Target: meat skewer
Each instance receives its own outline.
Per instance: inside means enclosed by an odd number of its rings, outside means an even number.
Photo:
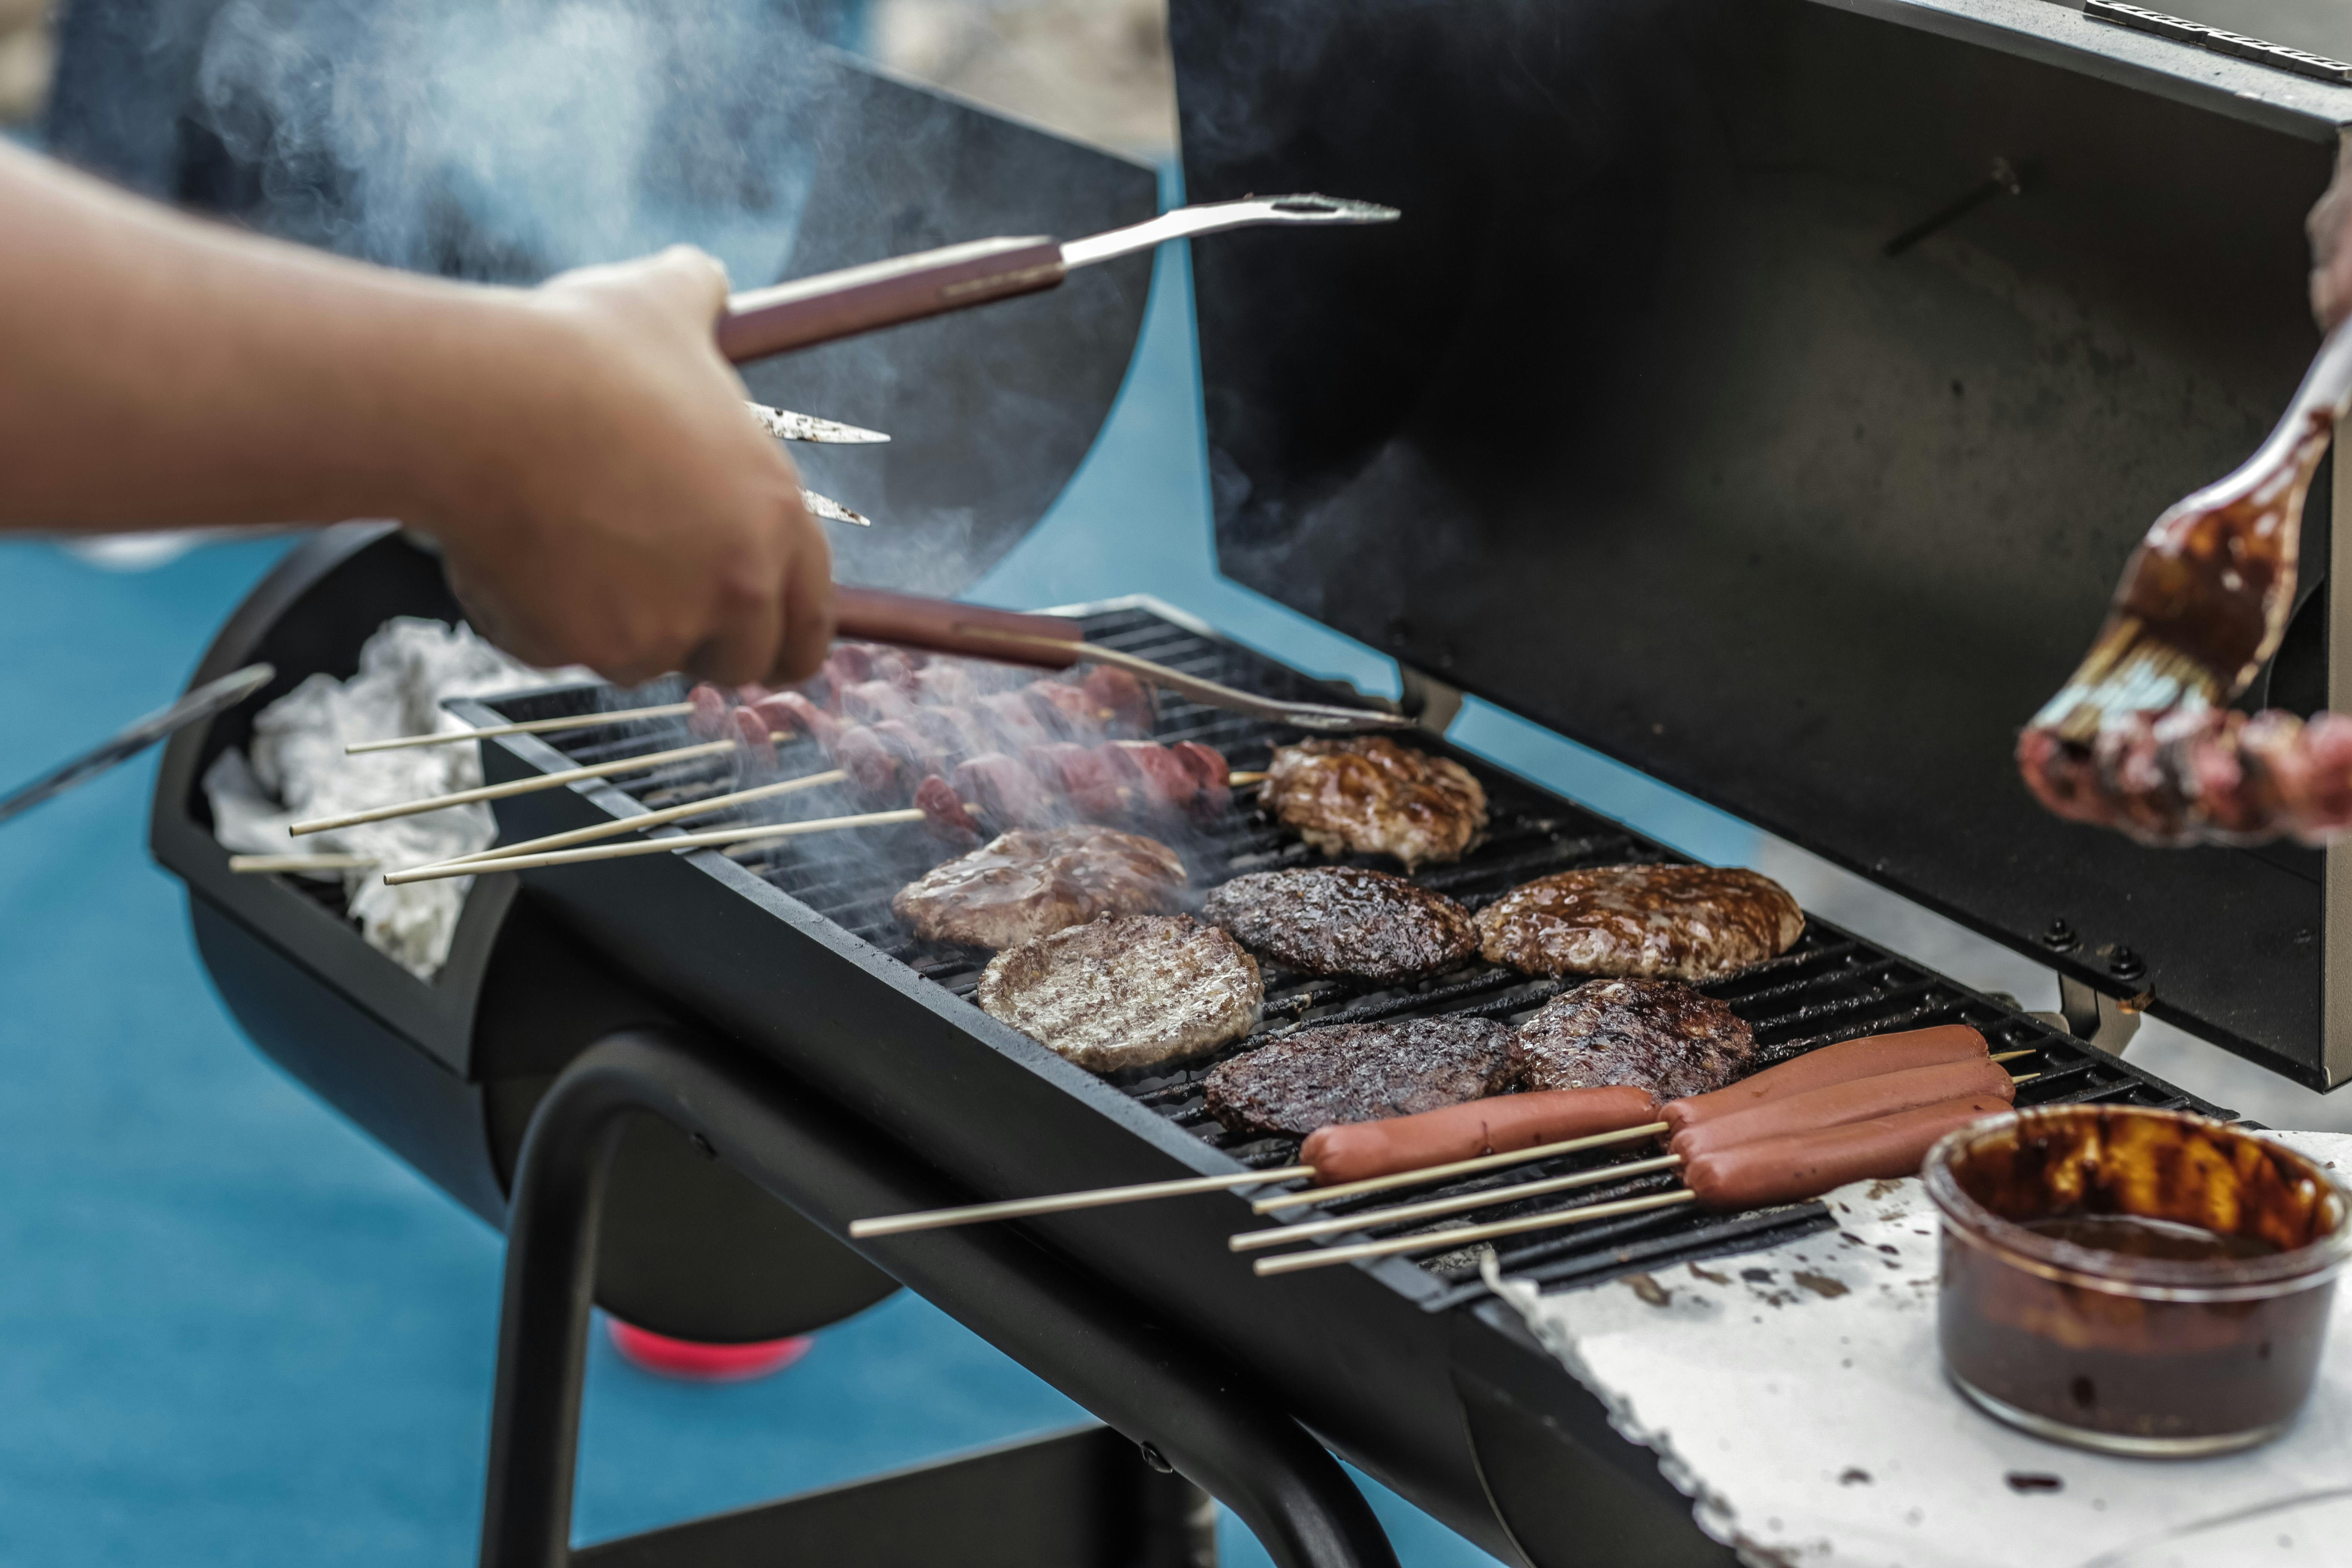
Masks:
[[[551,852],[505,856],[485,861],[446,862],[386,874],[383,880],[390,885],[496,872],[538,868],[730,845],[740,845],[825,832],[933,821],[938,815],[933,809],[916,807],[811,820],[716,830],[621,844],[596,845]]]
[[[453,731],[444,731],[352,743],[344,748],[348,756],[392,750],[447,744],[511,734],[537,734],[609,726],[631,721],[687,715],[695,710],[691,700],[614,711],[503,723]]]
[[[1851,1181],[1915,1175],[1928,1149],[1946,1133],[2010,1108],[2006,1097],[1982,1096],[1945,1101],[1901,1113],[1736,1146],[1685,1163],[1674,1154],[1649,1164],[1653,1169],[1682,1164],[1686,1184],[1681,1189],[1501,1221],[1262,1258],[1253,1266],[1255,1274],[1268,1277],[1367,1258],[1454,1248],[1512,1236],[1697,1202],[1725,1212],[1809,1199]],[[1381,1222],[1377,1213],[1349,1216],[1355,1227]],[[1482,1194],[1488,1202],[1506,1201],[1509,1190]]]
[[[732,751],[739,742],[730,739],[692,745],[450,793],[340,816],[291,824],[288,832],[299,836],[502,798],[709,756]]]
[[[726,794],[609,822],[458,856],[433,865],[478,864],[515,856],[549,851],[723,810],[751,802],[845,781],[847,775],[838,769]]]
[[[1656,1137],[1671,1127],[1639,1089],[1612,1087],[1502,1096],[1411,1116],[1321,1128],[1302,1146],[1300,1163],[1276,1170],[1075,1192],[853,1222],[853,1237],[906,1232],[1299,1180],[1326,1184],[1276,1193],[1253,1201],[1252,1213],[1261,1215],[1409,1185],[1421,1185]],[[1774,1100],[1856,1079],[1885,1076],[1916,1067],[1922,1037],[1966,1036],[1983,1047],[1982,1037],[1961,1026],[1853,1039],[1822,1047],[1754,1076]],[[1496,1151],[1431,1163],[1431,1154],[1490,1147]],[[1999,1063],[2034,1053],[2029,1048],[1984,1058]],[[1607,1178],[1636,1173],[1632,1166],[1603,1167]],[[1827,1067],[1799,1074],[1790,1070],[1819,1059]],[[1685,1108],[1714,1096],[1671,1102]],[[1360,1214],[1348,1218],[1352,1226],[1369,1223]],[[1377,1169],[1389,1159],[1413,1163]],[[1642,1170],[1669,1168],[1643,1162]]]

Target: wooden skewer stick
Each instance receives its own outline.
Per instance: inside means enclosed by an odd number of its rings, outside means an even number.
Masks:
[[[635,721],[689,714],[694,710],[691,702],[678,702],[623,710],[491,725],[462,731],[415,735],[347,744],[347,756],[404,748],[440,745],[509,734],[533,734],[608,726]]]
[[[257,874],[370,868],[379,863],[372,857],[348,854],[233,855],[228,867],[234,874]]]
[[[733,750],[739,742],[724,739],[589,765],[331,817],[293,824],[289,833],[299,836],[564,786],[573,783],[656,767],[668,763],[714,755]]]
[[[1640,1126],[1522,1150],[1475,1157],[1453,1163],[1318,1188],[1303,1189],[1276,1194],[1253,1202],[1253,1212],[1260,1215],[1360,1194],[1423,1184],[1586,1150],[1640,1141],[1667,1131],[1667,1122],[1656,1121]]]
[[[2042,1047],[2029,1048],[1990,1055],[1990,1059],[1995,1063],[2001,1063],[2037,1054]]]
[[[1393,1238],[1284,1255],[1256,1260],[1253,1272],[1264,1277],[1339,1264],[1364,1258],[1451,1248],[1528,1232],[1644,1212],[1695,1201],[1697,1194],[1685,1188],[1665,1193],[1593,1205],[1574,1209]]]
[[[1669,1154],[1623,1164],[1608,1166],[1549,1179],[1256,1231],[1239,1233],[1229,1237],[1229,1248],[1235,1252],[1250,1251],[1330,1234],[1442,1215],[1604,1183],[1622,1178],[1679,1167],[1683,1162],[1679,1155]]]
[[[749,802],[846,781],[846,770],[835,769],[786,781],[729,793],[698,801],[506,846],[499,846],[432,864],[436,867],[471,864],[479,867],[485,862],[527,854],[545,852],[732,807]]]
[[[1079,1191],[1029,1199],[997,1202],[852,1221],[849,1236],[856,1239],[1125,1204],[1156,1198],[1213,1193],[1275,1182],[1311,1177],[1315,1169],[1309,1164],[1278,1169]]]
[[[1270,775],[1265,771],[1239,771],[1229,773],[1226,783],[1232,787],[1243,787],[1262,783]]]
[[[704,832],[619,844],[598,845],[546,853],[507,856],[486,861],[446,862],[385,874],[385,883],[395,886],[425,880],[567,865],[788,837],[813,833],[925,821],[927,812],[912,807],[859,815]]]

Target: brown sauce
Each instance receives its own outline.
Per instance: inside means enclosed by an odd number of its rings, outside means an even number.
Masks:
[[[2022,1226],[2032,1233],[2079,1247],[2139,1258],[2185,1261],[2250,1258],[2273,1255],[2284,1249],[2263,1237],[2220,1234],[2192,1225],[2130,1215],[2083,1215],[2045,1217],[2026,1222]]]

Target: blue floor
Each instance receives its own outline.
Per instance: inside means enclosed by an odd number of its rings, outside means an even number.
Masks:
[[[468,1559],[477,1529],[499,1257],[497,1237],[257,1058],[220,1009],[192,952],[178,886],[149,863],[142,843],[151,757],[0,831],[0,1563],[446,1564]],[[595,1540],[1076,1419],[1067,1401],[919,1301],[904,1296],[831,1331],[798,1368],[761,1384],[712,1389],[662,1383],[617,1363],[599,1341],[589,1397],[578,1533]],[[1213,574],[1186,289],[1178,256],[1169,261],[1128,392],[1094,456],[1045,525],[981,585],[981,597],[1034,605],[1150,590],[1299,664],[1394,689],[1385,662]],[[227,612],[282,546],[216,545],[143,574],[104,573],[45,544],[0,545],[0,784],[30,774],[171,696]],[[1744,829],[1561,742],[1475,709],[1456,731],[1493,753],[1717,858],[1736,858]],[[1452,1533],[1382,1493],[1375,1498],[1410,1568],[1487,1562]],[[1254,1542],[1228,1528],[1228,1562],[1264,1563]]]

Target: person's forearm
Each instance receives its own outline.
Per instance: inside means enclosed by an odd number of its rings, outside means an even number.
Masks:
[[[352,516],[430,516],[452,485],[491,460],[467,405],[488,403],[551,338],[519,294],[394,273],[191,219],[112,191],[0,144],[0,527],[74,529],[240,522],[323,521]]]

